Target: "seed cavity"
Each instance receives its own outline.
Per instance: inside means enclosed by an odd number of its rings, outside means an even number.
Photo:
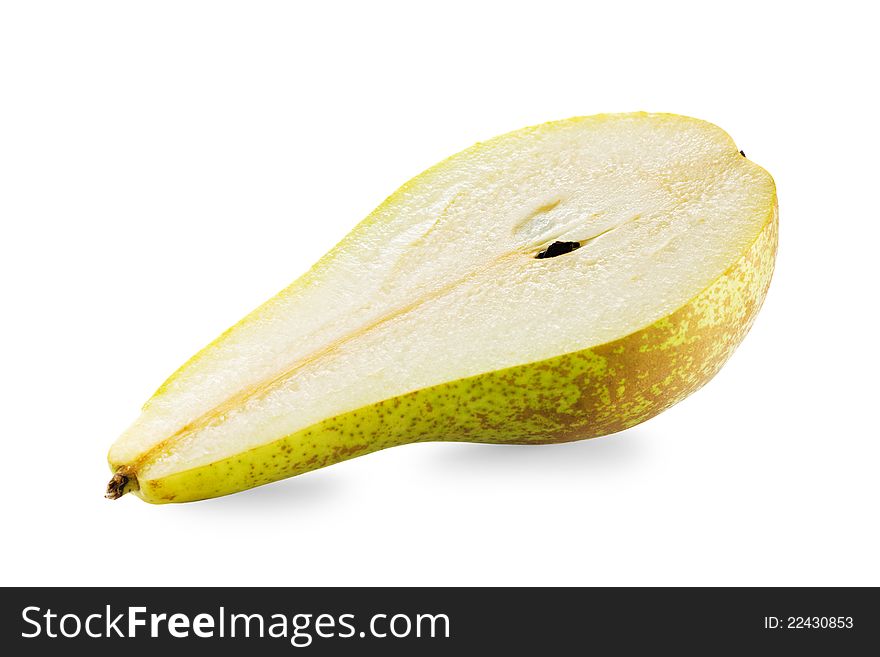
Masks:
[[[527,243],[540,244],[558,237],[564,233],[568,224],[577,222],[577,218],[572,216],[572,213],[565,209],[565,199],[556,194],[545,196],[526,207],[518,208],[515,214],[524,213],[511,225],[512,233],[516,239]]]
[[[561,255],[569,253],[581,247],[581,242],[565,241],[555,241],[549,245],[547,249],[538,253],[536,257],[538,259],[552,258]]]

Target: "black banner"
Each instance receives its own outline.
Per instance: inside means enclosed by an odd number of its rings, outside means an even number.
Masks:
[[[393,655],[439,655],[461,650],[513,650],[517,653],[607,649],[632,652],[652,644],[659,649],[713,654],[734,649],[804,651],[825,650],[847,655],[878,644],[880,612],[876,589],[812,588],[727,589],[481,588],[180,588],[10,588],[2,590],[2,646],[7,654],[52,654],[67,649],[84,649],[91,655],[148,655],[160,649],[163,656],[192,654],[193,649],[206,649],[226,655],[251,650],[260,655],[306,654],[323,655],[378,651]]]

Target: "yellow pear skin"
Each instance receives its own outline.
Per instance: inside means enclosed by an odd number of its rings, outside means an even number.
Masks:
[[[696,391],[717,373],[749,330],[765,298],[773,271],[778,238],[778,215],[775,194],[765,208],[758,235],[736,261],[687,303],[640,329],[606,343],[544,359],[469,376],[419,389],[327,418],[284,437],[205,464],[158,477],[151,477],[144,466],[174,447],[174,439],[151,447],[138,457],[122,462],[109,458],[113,476],[106,496],[115,499],[129,492],[152,504],[187,502],[226,495],[290,477],[393,446],[430,441],[455,441],[504,444],[548,444],[591,438],[618,432],[642,423]],[[418,182],[418,177],[397,191],[399,195]],[[296,284],[308,283],[309,273]]]

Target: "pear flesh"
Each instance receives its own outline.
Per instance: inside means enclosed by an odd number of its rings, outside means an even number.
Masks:
[[[771,175],[744,157],[727,134],[710,123],[674,115],[636,113],[573,118],[517,131],[474,146],[434,166],[401,187],[307,273],[197,354],[165,382],[109,452],[112,479],[108,498],[131,492],[153,503],[191,501],[236,492],[390,446],[432,440],[538,444],[587,438],[622,430],[650,418],[699,388],[715,374],[747,332],[770,284],[777,241],[776,191]]]

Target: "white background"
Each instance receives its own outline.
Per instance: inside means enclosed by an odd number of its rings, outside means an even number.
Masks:
[[[878,219],[877,36],[868,3],[601,3],[534,3],[64,2],[8,2],[0,10],[0,251],[2,358],[2,584],[238,585],[429,584],[678,585],[880,585],[878,525],[878,370],[877,303]],[[728,365],[706,388],[658,418],[617,436],[568,445],[532,448],[437,444],[396,448],[227,498],[186,505],[150,506],[131,496],[114,503],[103,499],[107,449],[165,377],[206,342],[299,275],[400,184],[433,163],[475,142],[519,127],[574,115],[640,109],[688,114],[718,123],[777,180],[781,214],[781,243],[774,283],[754,329]]]

